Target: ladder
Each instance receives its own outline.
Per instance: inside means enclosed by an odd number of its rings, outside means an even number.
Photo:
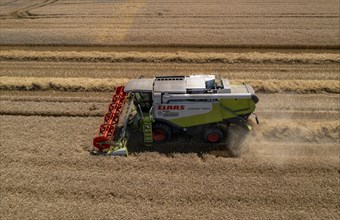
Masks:
[[[152,135],[152,118],[148,115],[147,115],[143,117],[143,125],[144,141],[144,146],[147,147],[152,147],[153,138]]]

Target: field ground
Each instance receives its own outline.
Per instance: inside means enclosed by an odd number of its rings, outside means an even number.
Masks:
[[[16,87],[12,90],[5,89],[1,90],[1,184],[1,215],[10,218],[21,218],[25,212],[25,218],[61,218],[65,219],[102,218],[130,219],[135,218],[149,219],[166,218],[239,219],[251,216],[262,219],[286,218],[290,219],[321,218],[336,219],[339,215],[339,129],[339,89],[335,83],[334,94],[315,89],[322,82],[330,86],[338,80],[338,63],[305,64],[255,63],[176,63],[86,62],[16,61],[1,61],[0,78],[14,79],[15,83],[32,80],[34,84],[44,79],[53,82],[60,80],[59,90],[54,87]],[[296,87],[289,92],[266,89],[259,93],[260,102],[256,111],[261,121],[261,125],[254,125],[254,130],[243,142],[240,158],[232,158],[228,152],[211,152],[202,154],[189,144],[176,144],[175,151],[162,154],[155,152],[134,152],[127,158],[90,157],[91,140],[95,135],[113,91],[102,92],[94,80],[105,80],[119,83],[141,75],[147,76],[175,74],[213,73],[239,81],[251,82],[276,80],[280,82],[313,81],[308,90]],[[77,84],[68,85],[69,80],[87,79],[85,88],[93,88],[93,91],[76,91]],[[2,86],[12,81],[2,80]],[[78,84],[85,83],[79,80]]]
[[[160,1],[142,0],[138,1],[52,0],[0,0],[0,219],[339,219],[340,213],[340,120],[339,4],[339,0],[245,1],[181,1]],[[142,151],[136,147],[138,140],[134,135],[130,140],[130,156],[125,158],[91,157],[89,151],[115,87],[140,76],[201,74],[216,74],[229,79],[234,83],[250,83],[260,98],[256,111],[261,123],[257,126],[252,118],[253,131],[243,138],[238,149],[230,128],[229,140],[235,146],[226,150],[201,148],[194,138],[175,136],[173,141],[163,147]]]
[[[302,48],[306,47],[325,48],[339,47],[339,21],[339,0],[325,0],[321,2],[317,0],[295,0],[287,2],[267,0],[259,1],[238,0],[226,1],[208,1],[201,0],[193,2],[188,0],[165,1],[153,0],[126,1],[68,0],[29,0],[1,0],[0,5],[1,9],[0,14],[1,24],[0,43],[8,45],[128,45],[147,45],[162,46],[166,45],[231,47],[279,47]]]

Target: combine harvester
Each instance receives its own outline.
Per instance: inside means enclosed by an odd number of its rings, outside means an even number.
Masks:
[[[223,140],[225,135],[223,131],[232,124],[236,124],[251,129],[247,122],[248,118],[255,111],[255,105],[259,100],[253,89],[250,85],[230,85],[227,79],[216,79],[214,75],[194,75],[190,76],[164,76],[152,78],[146,78],[134,79],[128,82],[126,87],[122,86],[117,87],[109,107],[107,114],[105,114],[103,123],[99,129],[99,135],[93,139],[93,147],[92,154],[100,155],[127,156],[128,152],[126,145],[130,129],[140,129],[143,133],[145,147],[150,148],[154,144],[158,144],[166,142],[170,140],[174,134],[186,134],[192,136],[202,136],[204,141],[208,143],[219,143]]]

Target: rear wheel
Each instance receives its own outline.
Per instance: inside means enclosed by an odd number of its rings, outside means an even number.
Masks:
[[[157,124],[153,125],[153,131],[152,136],[153,134],[153,139],[154,143],[163,143],[171,139],[172,133],[171,129],[168,125],[161,123],[155,123]]]
[[[204,134],[204,138],[205,142],[214,143],[218,143],[222,141],[223,137],[223,135],[222,131],[218,128],[208,128],[205,132]]]

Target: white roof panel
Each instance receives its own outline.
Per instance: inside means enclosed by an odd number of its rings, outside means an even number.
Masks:
[[[186,78],[182,77],[171,77],[167,78],[165,77],[156,78],[156,79],[154,83],[154,92],[165,93],[186,93],[186,84],[184,79]]]
[[[186,88],[192,90],[200,90],[198,91],[205,90],[206,88],[205,79],[201,77],[202,78],[194,77],[187,77],[186,80]]]
[[[151,92],[153,89],[154,78],[147,78],[143,79],[144,78],[140,79],[134,79],[129,81],[126,85],[124,91],[127,92],[134,92],[132,91],[141,92]]]

